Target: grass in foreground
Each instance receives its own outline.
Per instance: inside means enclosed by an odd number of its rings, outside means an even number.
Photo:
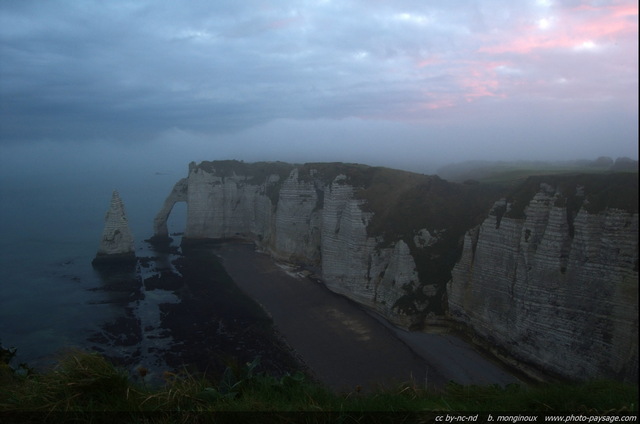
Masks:
[[[70,352],[61,358],[56,368],[46,373],[20,373],[4,363],[0,364],[0,422],[3,416],[25,417],[17,413],[25,410],[40,413],[39,420],[50,419],[52,423],[60,420],[62,412],[66,420],[72,417],[80,422],[98,411],[126,411],[117,421],[138,420],[140,413],[181,412],[180,421],[226,411],[273,412],[330,412],[335,415],[309,415],[316,422],[335,417],[336,412],[343,418],[376,411],[391,412],[449,411],[453,412],[518,411],[589,413],[637,412],[638,388],[613,382],[594,382],[578,384],[546,384],[535,387],[509,386],[463,386],[452,383],[440,391],[426,390],[413,384],[404,384],[392,389],[379,390],[369,393],[335,393],[320,385],[309,381],[301,373],[277,378],[257,372],[259,360],[238,369],[228,368],[217,383],[188,374],[178,375],[165,372],[165,385],[161,387],[147,387],[142,380],[134,383],[126,371],[117,368],[96,353]],[[175,415],[148,415],[145,422],[174,422]]]

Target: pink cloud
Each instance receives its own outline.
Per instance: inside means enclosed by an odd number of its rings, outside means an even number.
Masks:
[[[577,43],[575,39],[562,35],[551,36],[527,35],[512,40],[507,43],[496,45],[483,47],[479,49],[479,52],[492,54],[513,53],[526,54],[538,49],[552,49],[571,46]]]
[[[614,11],[614,16],[619,17],[627,17],[638,16],[638,5],[636,4],[632,4],[630,5],[625,5],[615,6],[613,7]]]
[[[436,56],[425,59],[422,59],[417,62],[417,67],[420,68],[433,65],[443,63],[442,59],[441,59]]]
[[[445,109],[453,107],[458,103],[454,97],[450,95],[444,95],[440,94],[435,96],[429,95],[435,98],[427,102],[423,102],[418,104],[418,111],[426,109],[430,110]]]
[[[496,54],[509,53],[526,54],[534,51],[572,48],[588,40],[606,43],[615,41],[618,37],[627,36],[633,33],[637,33],[637,20],[631,18],[638,15],[638,6],[629,4],[598,7],[585,5],[563,10],[559,10],[556,19],[557,23],[554,27],[546,30],[533,25],[529,25],[513,28],[508,32],[499,34],[500,38],[511,37],[507,42],[487,40],[487,45],[477,50],[481,53]]]
[[[462,95],[468,103],[482,97],[504,97],[504,95],[498,92],[500,87],[499,77],[495,68],[506,65],[503,63],[495,63],[491,62],[487,63],[477,62],[478,63],[471,62],[465,71],[464,76],[460,77],[458,83],[463,93]]]
[[[599,60],[595,55],[581,55],[581,52],[602,52],[615,43],[628,40],[631,34],[637,34],[637,23],[638,7],[627,3],[603,7],[587,6],[548,10],[551,25],[542,27],[532,19],[525,24],[520,23],[497,33],[491,33],[485,41],[479,56],[471,53],[465,59],[445,58],[436,56],[416,58],[414,64],[417,71],[426,75],[446,75],[449,81],[441,84],[436,90],[426,88],[422,94],[424,100],[406,109],[404,119],[428,116],[438,110],[454,109],[486,99],[548,99],[558,99],[565,101],[572,99],[584,99],[599,100],[610,98],[616,88],[610,84],[593,84],[600,77],[586,71]],[[523,56],[518,59],[514,54]]]
[[[507,67],[511,64],[504,62],[461,61],[455,64],[448,71],[452,77],[451,84],[445,88],[441,87],[437,90],[425,90],[422,94],[426,101],[417,103],[415,107],[407,111],[407,117],[421,117],[425,112],[446,109],[454,108],[462,104],[476,101],[482,98],[502,98],[506,97],[501,89],[500,76],[497,69],[501,67]]]

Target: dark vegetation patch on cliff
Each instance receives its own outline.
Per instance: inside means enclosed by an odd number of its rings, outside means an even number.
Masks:
[[[403,240],[410,246],[412,253],[429,252],[431,256],[439,256],[447,262],[456,260],[459,255],[458,247],[462,237],[467,230],[481,223],[491,205],[500,194],[500,189],[490,185],[465,185],[448,182],[437,177],[382,169],[374,177],[368,187],[358,192],[359,196],[367,201],[363,208],[374,213],[368,228],[369,236],[383,238],[382,246],[387,245],[399,239]],[[418,248],[413,241],[417,231],[424,228],[432,234],[440,234],[438,243],[430,247]],[[435,264],[430,262],[428,274],[433,274]],[[422,281],[428,281],[431,276]]]
[[[369,182],[371,174],[375,168],[366,165],[337,162],[329,162],[327,163],[306,163],[299,167],[299,180],[307,182],[310,181],[317,181],[322,183],[323,185],[328,186],[333,182],[338,175],[346,175],[345,183],[351,184],[356,187],[361,187]]]
[[[307,164],[330,182],[339,174],[347,176],[345,182],[355,187],[355,196],[365,201],[361,209],[374,213],[367,227],[368,235],[380,240],[380,247],[389,247],[400,239],[406,242],[414,258],[421,286],[406,290],[406,295],[400,298],[397,304],[407,311],[417,311],[416,305],[427,303],[428,307],[424,313],[442,314],[445,307],[443,303],[446,282],[450,279],[451,270],[461,254],[463,236],[467,230],[481,223],[490,207],[503,191],[500,187],[487,184],[467,185],[447,182],[438,177],[387,168],[345,164]],[[417,247],[413,239],[421,228],[438,237],[438,241],[431,246]],[[422,285],[432,285],[436,287],[436,294],[428,298],[422,291]]]
[[[467,230],[481,223],[490,207],[503,191],[499,186],[487,184],[466,184],[450,183],[438,177],[382,167],[374,167],[358,164],[336,163],[308,163],[299,168],[299,180],[304,181],[316,181],[328,187],[341,174],[347,178],[336,182],[353,186],[356,198],[364,200],[362,210],[373,213],[367,228],[368,236],[380,239],[380,248],[389,247],[400,239],[406,242],[414,258],[420,282],[419,286],[406,288],[406,294],[397,301],[395,306],[410,314],[417,314],[419,309],[426,304],[427,308],[423,313],[443,314],[446,307],[443,302],[446,282],[451,278],[451,270],[461,254],[463,236]],[[428,247],[417,247],[413,239],[420,229],[426,229],[433,235],[438,234],[438,242]],[[426,285],[436,286],[435,295],[427,296],[422,289]]]
[[[583,206],[588,213],[599,213],[608,208],[620,209],[633,213],[638,211],[638,173],[624,173],[586,174],[532,176],[508,194],[507,199],[511,206],[505,216],[510,218],[521,219],[525,218],[525,208],[540,189],[541,184],[546,184],[552,187],[560,194],[557,199],[555,205],[559,207],[567,207],[568,215],[574,217]]]
[[[481,223],[490,207],[503,191],[500,187],[488,184],[466,184],[450,183],[438,177],[382,167],[374,167],[358,164],[336,163],[308,163],[299,168],[299,180],[304,181],[315,181],[327,186],[334,182],[337,176],[342,175],[346,177],[341,183],[354,186],[356,198],[364,200],[362,209],[373,214],[367,228],[368,236],[380,239],[380,248],[388,247],[402,239],[409,247],[416,264],[420,286],[405,288],[406,294],[399,299],[394,306],[410,314],[417,314],[422,305],[428,305],[424,313],[443,314],[445,308],[444,301],[445,285],[451,276],[451,270],[461,254],[463,236],[467,230]],[[433,235],[438,234],[438,242],[428,247],[417,247],[413,239],[420,229],[426,229]],[[435,295],[427,296],[422,289],[426,285],[436,286]]]

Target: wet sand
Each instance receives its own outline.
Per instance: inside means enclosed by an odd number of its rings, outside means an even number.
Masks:
[[[421,385],[427,384],[430,388],[444,386],[449,380],[462,384],[507,384],[519,381],[496,364],[488,360],[462,340],[450,334],[431,334],[408,332],[394,327],[373,316],[355,303],[330,291],[320,283],[294,274],[277,265],[268,255],[256,252],[252,244],[240,243],[224,243],[214,249],[227,272],[239,287],[261,305],[272,317],[275,325],[291,347],[297,352],[319,381],[334,389],[352,391],[359,385],[365,389],[411,381]]]

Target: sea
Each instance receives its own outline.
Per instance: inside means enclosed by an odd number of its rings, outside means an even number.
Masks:
[[[117,190],[123,200],[131,229],[135,237],[137,254],[142,257],[154,255],[145,239],[151,238],[153,219],[175,183],[186,174],[186,163],[183,175],[176,171],[151,171],[148,166],[138,170],[133,168],[125,172],[97,167],[84,166],[75,171],[71,162],[66,170],[60,166],[41,172],[3,172],[0,176],[0,343],[3,347],[17,349],[13,365],[24,363],[35,369],[45,368],[54,363],[58,354],[71,348],[88,349],[98,348],[106,354],[119,354],[108,350],[122,347],[102,346],[96,341],[104,331],[104,326],[132,312],[126,310],[126,303],[113,298],[113,293],[104,290],[105,278],[92,267],[91,262],[96,253],[113,189]],[[171,291],[155,290],[145,294],[136,313],[147,328],[155,327],[159,318],[158,304],[178,301]],[[168,222],[170,232],[180,233],[185,229],[186,205],[177,203]],[[154,344],[162,344],[162,337],[155,337]],[[142,270],[136,272],[147,272],[146,279],[153,268]],[[143,361],[157,361],[157,358],[145,357]]]

